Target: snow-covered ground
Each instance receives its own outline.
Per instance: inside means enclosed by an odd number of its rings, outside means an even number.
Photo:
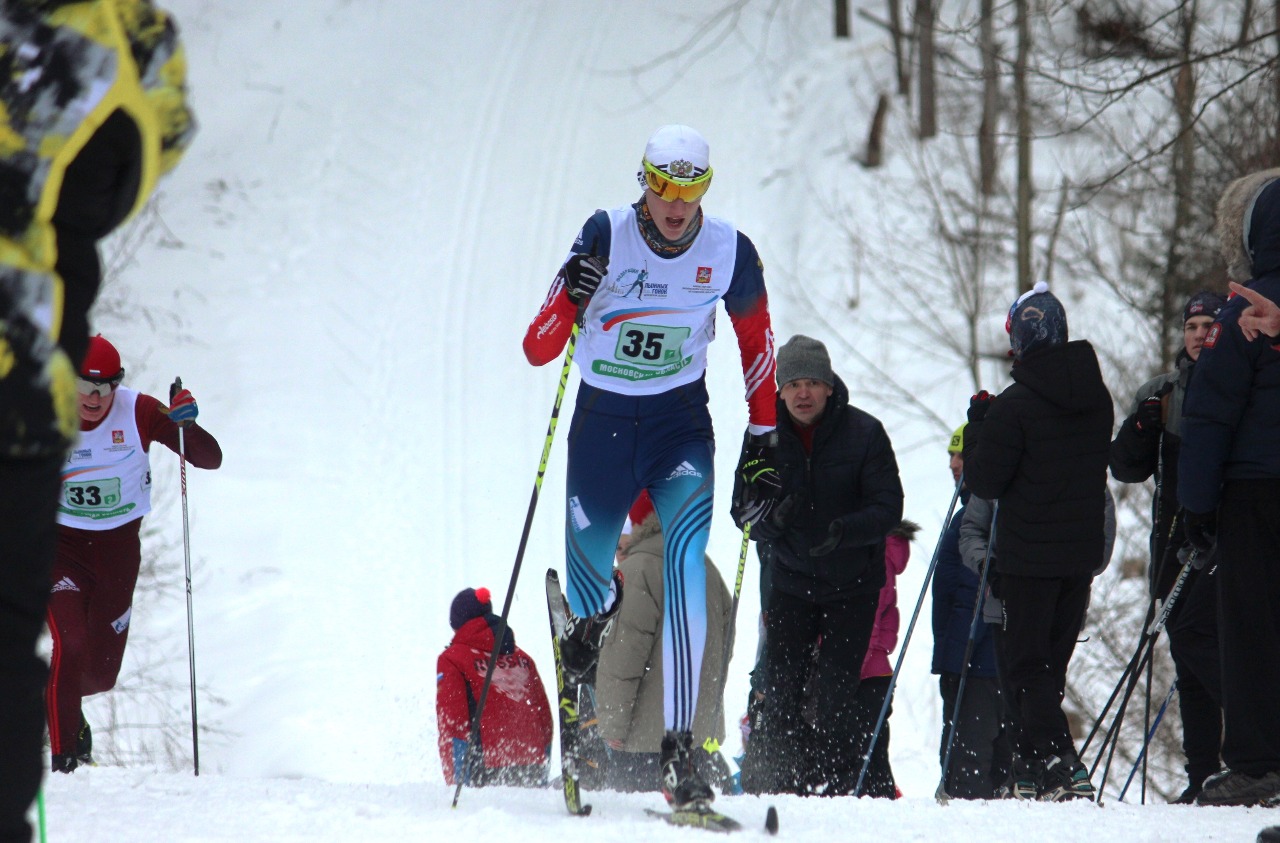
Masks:
[[[459,588],[482,585],[506,593],[560,367],[529,368],[519,341],[579,226],[593,210],[633,201],[643,140],[660,123],[690,122],[710,139],[716,179],[705,206],[751,235],[764,257],[779,341],[801,331],[827,339],[859,405],[883,418],[898,449],[910,517],[925,525],[899,589],[905,629],[952,492],[944,451],[947,432],[857,397],[873,377],[858,362],[869,357],[890,371],[920,363],[846,336],[863,357],[847,354],[798,301],[836,301],[843,284],[810,269],[840,247],[823,239],[803,162],[834,155],[785,121],[823,62],[846,62],[856,78],[876,51],[864,43],[830,44],[828,3],[792,4],[764,34],[765,3],[736,20],[715,16],[720,3],[605,3],[589,0],[453,3],[425,0],[168,0],[184,31],[201,135],[137,233],[151,240],[126,260],[96,322],[121,349],[132,385],[159,396],[181,374],[227,457],[218,473],[189,473],[202,773],[192,777],[189,759],[154,757],[47,780],[48,829],[52,840],[331,841],[472,838],[554,841],[588,834],[670,840],[685,834],[643,816],[659,797],[591,793],[592,818],[567,817],[555,791],[466,790],[456,810],[437,764],[433,660],[449,639],[447,606]],[[940,715],[926,609],[905,663],[893,718],[892,758],[904,801],[778,799],[784,836],[797,839],[958,840],[998,835],[1002,839],[1246,840],[1280,813],[1167,807],[933,803]],[[148,664],[147,681],[171,688],[178,733],[186,713],[187,649],[175,459],[160,451],[152,459],[163,505],[150,518],[150,544],[179,579],[158,596],[140,598],[126,673]],[[510,621],[522,645],[542,662],[550,660],[539,572],[562,561],[563,438],[555,445]],[[735,343],[724,319],[708,379],[720,442],[718,511],[710,552],[724,572],[733,569],[738,545],[724,493],[746,417]],[[756,563],[749,563],[727,709],[735,717],[755,643]],[[960,382],[927,397],[956,425],[968,387]],[[732,796],[721,803],[751,827],[763,823],[764,801]],[[98,723],[108,700],[92,699],[85,710]],[[112,758],[111,736],[99,737],[100,757]]]

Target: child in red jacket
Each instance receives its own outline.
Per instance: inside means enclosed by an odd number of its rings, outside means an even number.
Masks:
[[[553,730],[550,707],[541,678],[531,657],[515,645],[513,632],[508,627],[498,657],[481,724],[479,755],[473,760],[466,783],[476,786],[495,784],[522,786],[545,786]],[[437,697],[438,745],[446,783],[455,784],[466,763],[472,718],[479,699],[500,619],[493,614],[489,590],[467,588],[454,597],[449,620],[455,632],[450,645],[437,660]]]

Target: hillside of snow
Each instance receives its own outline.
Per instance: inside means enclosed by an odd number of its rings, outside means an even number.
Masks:
[[[519,342],[580,225],[594,210],[633,202],[643,141],[658,124],[687,121],[709,138],[717,177],[704,205],[748,233],[764,258],[778,343],[801,331],[825,340],[858,405],[883,419],[897,449],[909,517],[924,525],[898,590],[905,634],[953,488],[946,466],[946,434],[961,421],[967,384],[942,382],[931,395],[940,423],[876,402],[883,377],[930,359],[841,330],[838,226],[884,225],[902,211],[882,196],[853,205],[864,218],[830,220],[809,193],[850,125],[826,141],[788,117],[798,98],[847,94],[872,102],[864,75],[889,69],[870,29],[848,44],[830,41],[828,4],[750,5],[737,17],[711,3],[527,0],[517,3],[454,3],[427,0],[167,0],[184,33],[200,135],[149,211],[106,249],[115,273],[94,322],[121,350],[131,386],[161,397],[180,374],[226,455],[221,471],[188,473],[200,727],[200,777],[192,776],[177,458],[162,451],[151,457],[160,504],[148,520],[148,551],[164,573],[160,590],[138,596],[124,691],[162,697],[160,722],[116,710],[109,694],[86,703],[103,764],[45,782],[51,840],[332,841],[486,837],[548,843],[592,833],[657,840],[685,838],[644,815],[661,797],[590,793],[591,819],[567,817],[557,791],[467,790],[454,810],[436,758],[433,662],[449,640],[448,605],[461,587],[487,585],[499,601],[510,578],[561,367],[530,368]],[[940,711],[925,604],[895,698],[891,754],[903,801],[775,799],[790,839],[967,840],[999,834],[1002,839],[1249,840],[1276,812],[1172,807],[935,803]],[[510,617],[518,640],[551,676],[540,572],[562,564],[563,427],[554,448]],[[717,513],[709,553],[729,579],[740,539],[728,516],[728,489],[746,416],[736,344],[724,317],[707,378],[719,440]],[[725,710],[734,720],[744,710],[759,598],[754,553],[748,563]],[[753,829],[763,823],[765,800],[731,796],[720,803]],[[865,313],[897,306],[866,289]]]

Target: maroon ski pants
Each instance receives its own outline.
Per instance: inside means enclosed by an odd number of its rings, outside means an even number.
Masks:
[[[140,519],[110,530],[90,531],[60,526],[48,611],[48,622],[53,644],[46,704],[52,755],[73,754],[82,721],[81,698],[114,688],[121,665],[129,631],[133,593],[140,568]]]

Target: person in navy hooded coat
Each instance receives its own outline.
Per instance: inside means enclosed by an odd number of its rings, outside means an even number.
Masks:
[[[1219,640],[1222,659],[1223,736],[1222,759],[1228,769],[1206,780],[1197,805],[1280,805],[1280,604],[1280,367],[1280,348],[1275,337],[1262,335],[1241,318],[1252,300],[1238,295],[1227,302],[1208,332],[1184,402],[1178,490],[1187,540],[1206,557],[1217,550]],[[1230,276],[1260,298],[1280,299],[1280,167],[1251,174],[1229,184],[1217,207],[1216,232]]]

